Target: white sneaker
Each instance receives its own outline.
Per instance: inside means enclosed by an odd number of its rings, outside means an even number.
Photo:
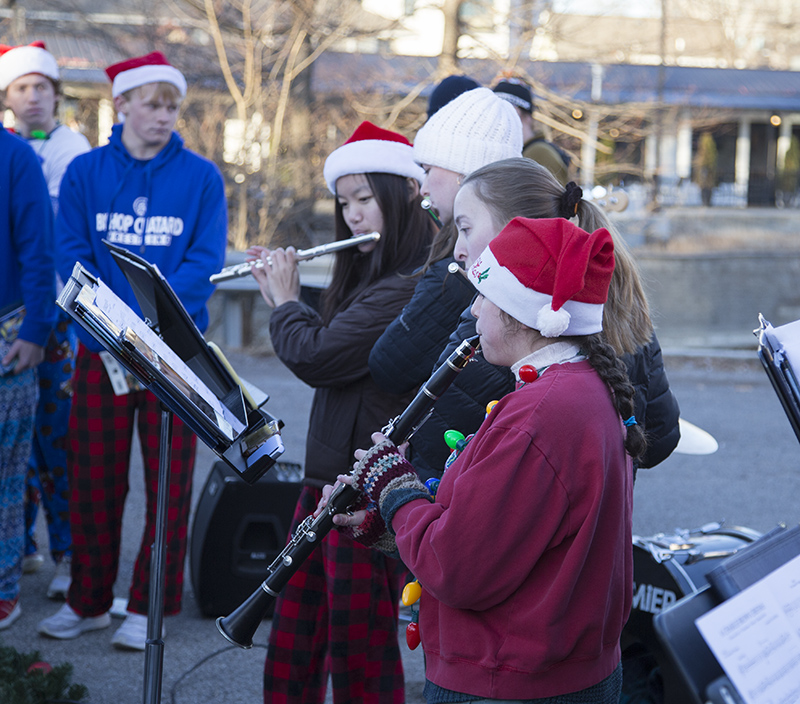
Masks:
[[[120,649],[136,650],[143,651],[146,649],[148,617],[145,615],[129,612],[121,626],[117,630],[112,639],[112,645]],[[165,637],[165,627],[162,621],[162,628],[161,637]]]
[[[109,614],[105,613],[96,617],[80,617],[68,604],[64,604],[56,614],[41,621],[37,627],[37,631],[41,634],[59,639],[74,639],[83,633],[108,627],[111,621]]]
[[[112,617],[119,618],[126,618],[128,614],[127,606],[128,606],[128,597],[115,597],[109,612]]]
[[[22,572],[25,574],[35,573],[44,565],[44,558],[40,553],[36,552],[22,557]]]
[[[47,592],[47,597],[51,599],[66,599],[71,582],[71,556],[65,555],[56,566],[55,575],[49,585]]]
[[[0,630],[4,630],[11,626],[21,615],[21,608],[18,597],[12,600],[0,600]]]

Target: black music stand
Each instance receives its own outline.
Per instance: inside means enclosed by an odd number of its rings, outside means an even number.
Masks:
[[[706,586],[699,591],[686,596],[664,611],[655,615],[653,621],[655,631],[664,648],[665,658],[665,680],[671,684],[667,701],[689,704],[740,704],[741,700],[736,690],[725,675],[718,662],[695,625],[695,620],[722,602],[710,587]]]
[[[696,620],[723,602],[721,594],[710,585],[700,590],[681,599],[668,609],[654,616],[653,623],[657,636],[664,648],[670,674],[679,684],[681,692],[679,701],[694,704],[740,704],[743,699],[727,677],[696,625]],[[758,356],[784,409],[796,436],[800,441],[800,386],[792,364],[793,359],[800,362],[800,321],[775,328],[759,314],[759,328],[754,331],[759,341]],[[779,564],[791,559],[796,551],[781,555],[777,562],[773,555],[759,551],[767,545],[766,540],[778,532],[772,531],[716,567],[714,573],[720,571],[746,556],[754,556],[747,566],[746,576],[750,584],[767,575]]]
[[[253,483],[273,465],[284,450],[279,433],[282,423],[260,408],[268,397],[259,405],[246,401],[242,388],[232,372],[206,342],[172,289],[154,265],[122,248],[105,242],[131,285],[144,315],[144,321],[98,279],[77,263],[57,302],[143,385],[157,396],[162,403],[155,539],[152,549],[144,680],[144,704],[160,704],[164,645],[162,636],[166,556],[166,529],[173,421],[173,414],[178,415],[198,436],[248,483]]]
[[[792,365],[792,357],[800,354],[800,348],[794,348],[794,339],[799,331],[800,321],[775,328],[759,313],[759,327],[753,332],[759,339],[758,356],[789,420],[796,437],[800,442],[800,386]]]

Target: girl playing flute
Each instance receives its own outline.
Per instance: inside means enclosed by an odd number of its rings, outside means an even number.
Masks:
[[[419,187],[424,171],[414,162],[411,144],[401,135],[365,122],[325,162],[324,177],[335,198],[336,240],[378,231],[381,239],[336,253],[332,281],[323,294],[321,313],[302,303],[294,248],[270,250],[256,246],[248,254],[260,257],[265,265],[252,271],[267,304],[274,308],[270,318],[270,336],[276,354],[299,379],[315,388],[306,443],[305,478],[290,532],[313,511],[319,500],[322,487],[348,466],[356,448],[368,445],[370,435],[406,406],[412,396],[382,393],[370,376],[367,361],[373,344],[411,296],[417,279],[411,275],[423,262],[433,234],[433,223],[420,205]],[[405,572],[401,564],[332,530],[297,571],[277,599],[265,665],[264,702],[296,703],[323,702],[330,673],[335,702],[354,701],[393,704],[404,699],[404,680],[397,635],[399,597]]]

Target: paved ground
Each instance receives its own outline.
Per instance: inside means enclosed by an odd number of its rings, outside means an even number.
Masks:
[[[667,357],[672,386],[680,401],[684,417],[712,433],[719,442],[719,451],[706,457],[675,453],[660,468],[640,473],[635,492],[635,532],[643,536],[722,520],[764,531],[780,520],[797,522],[800,490],[799,445],[754,353],[745,360]],[[187,570],[183,613],[166,620],[167,633],[162,681],[164,702],[203,704],[214,702],[253,704],[262,701],[261,686],[264,652],[259,646],[249,651],[230,649],[216,630],[212,619],[203,617],[195,603]],[[72,662],[75,668],[73,680],[88,685],[91,704],[130,704],[143,701],[144,654],[115,651],[109,644],[115,627],[66,642],[44,639],[35,633],[36,623],[60,607],[43,596],[53,568],[49,565],[36,574],[22,577],[23,616],[10,630],[0,633],[0,642],[25,651],[38,650],[49,663]],[[297,381],[274,357],[254,357],[230,354],[230,360],[239,374],[272,395],[267,408],[285,421],[286,460],[302,462],[304,433],[312,390]],[[126,516],[121,572],[114,592],[124,597],[141,531],[142,481],[138,462],[133,472]],[[422,702],[423,669],[421,650],[411,652],[403,645],[408,703]],[[195,506],[215,457],[205,446],[199,447],[194,497]],[[265,644],[269,626],[265,621],[256,635],[256,644]]]

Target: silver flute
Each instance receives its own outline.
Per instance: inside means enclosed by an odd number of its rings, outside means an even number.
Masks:
[[[455,262],[451,262],[448,266],[447,269],[450,274],[459,274],[465,277],[469,281],[471,281],[468,274],[465,269]]]
[[[328,243],[304,250],[297,250],[294,258],[298,261],[308,260],[323,255],[335,252],[365,243],[379,240],[381,236],[377,231],[367,234],[352,237],[348,239]],[[257,260],[229,266],[224,268],[218,273],[209,277],[209,281],[214,284],[249,275],[253,268],[263,268],[264,260],[258,259]]]
[[[422,199],[420,204],[423,209],[428,213],[433,220],[437,227],[442,228],[442,221],[433,209],[433,206],[430,200],[427,197]]]

